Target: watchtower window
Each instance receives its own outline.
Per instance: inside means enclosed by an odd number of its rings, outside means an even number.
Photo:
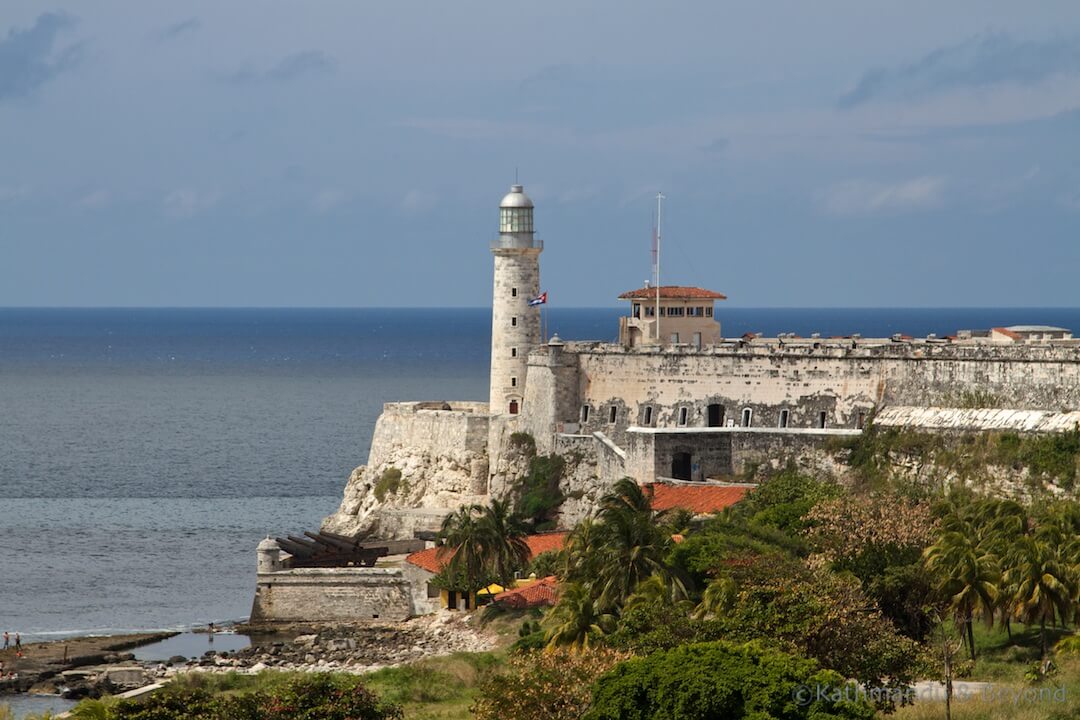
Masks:
[[[514,315],[511,319],[511,326],[517,326],[517,317],[515,316]]]
[[[590,406],[587,404],[581,406],[580,415],[580,420],[583,424],[589,422],[590,410]]]
[[[783,428],[787,428],[789,423],[789,418],[790,414],[789,410],[785,409],[781,410],[780,414],[778,427]]]
[[[653,416],[653,410],[652,406],[645,406],[643,414],[643,425],[649,428],[652,424]]]
[[[511,357],[517,357],[517,349],[515,348],[511,348]]]
[[[517,385],[517,378],[515,377],[511,377],[511,385],[512,387],[516,387]]]
[[[513,288],[512,287],[511,292],[512,297],[517,297],[518,293],[517,288]]]
[[[750,427],[752,423],[753,412],[751,408],[744,408],[742,411],[742,427]]]
[[[826,428],[827,424],[827,412],[821,411],[818,417],[818,427],[822,429]]]
[[[679,409],[678,422],[678,426],[686,426],[688,421],[688,407],[682,407]]]
[[[615,424],[617,419],[617,407],[614,405],[612,405],[609,410],[609,424]]]
[[[865,425],[866,413],[864,412],[859,412],[857,416],[857,429],[863,429]]]

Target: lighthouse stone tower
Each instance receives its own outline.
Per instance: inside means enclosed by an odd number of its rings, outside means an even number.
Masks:
[[[515,184],[500,203],[499,237],[491,242],[491,250],[494,256],[494,281],[492,311],[492,334],[489,411],[492,415],[515,414],[521,412],[529,351],[541,343],[540,310],[538,306],[530,306],[528,302],[539,295],[539,256],[543,248],[543,242],[534,238],[533,204],[520,185]]]

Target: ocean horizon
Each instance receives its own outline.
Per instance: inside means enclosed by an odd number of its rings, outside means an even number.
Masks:
[[[0,564],[0,630],[18,631],[29,641],[93,633],[186,628],[246,618],[255,583],[255,545],[264,535],[300,534],[334,511],[350,471],[365,462],[375,422],[384,402],[403,400],[485,400],[488,386],[490,308],[0,308],[0,532],[10,547]],[[1080,308],[744,308],[719,306],[718,317],[728,338],[748,332],[870,336],[950,334],[958,330],[1017,324],[1047,324],[1080,329]],[[615,341],[623,308],[551,308],[544,311],[547,330],[569,340]]]

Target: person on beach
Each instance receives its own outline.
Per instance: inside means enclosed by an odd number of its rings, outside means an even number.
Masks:
[[[19,632],[16,632],[15,637],[15,643],[16,657],[22,658],[22,651],[21,636]]]
[[[10,642],[10,638],[9,634],[6,630],[3,634],[3,642],[4,640],[3,649],[6,650],[9,648]]]

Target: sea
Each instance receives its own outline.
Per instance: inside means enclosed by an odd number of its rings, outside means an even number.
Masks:
[[[362,309],[0,309],[0,629],[19,633],[28,642],[79,635],[199,627],[247,618],[255,582],[255,546],[262,537],[312,531],[337,507],[348,473],[366,460],[373,426],[385,401],[486,399],[491,310],[484,308]],[[721,307],[718,313],[726,337],[750,332],[872,336],[950,334],[957,330],[1016,324],[1048,324],[1080,329],[1080,309],[762,309]],[[546,330],[567,339],[615,340],[621,308],[568,309],[552,307],[543,310]]]

